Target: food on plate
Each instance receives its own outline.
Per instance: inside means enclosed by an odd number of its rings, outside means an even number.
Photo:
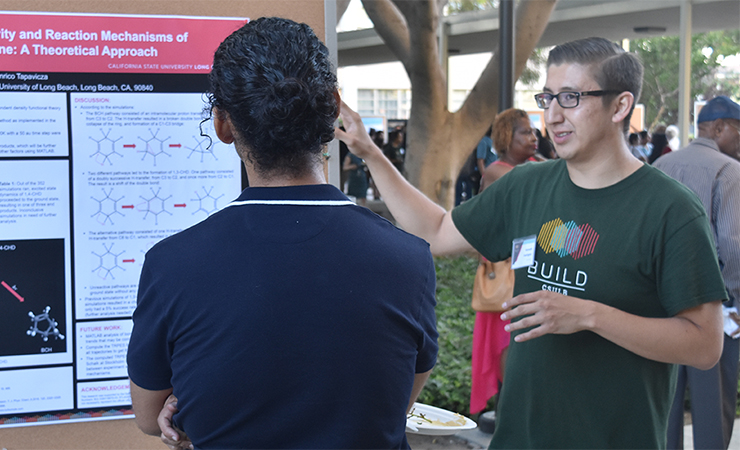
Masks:
[[[458,413],[454,413],[455,418],[453,420],[445,421],[444,422],[440,420],[428,417],[426,413],[416,413],[416,408],[412,408],[412,409],[408,415],[407,418],[420,425],[424,425],[425,424],[429,425],[442,426],[464,426],[466,423],[466,418]]]

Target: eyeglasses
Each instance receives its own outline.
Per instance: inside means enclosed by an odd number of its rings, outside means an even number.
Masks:
[[[574,108],[578,106],[580,101],[580,96],[602,96],[621,93],[620,91],[610,90],[596,90],[592,91],[578,92],[565,91],[557,94],[545,93],[536,94],[534,97],[539,108],[544,109],[549,109],[553,99],[556,98],[559,105],[563,108]]]

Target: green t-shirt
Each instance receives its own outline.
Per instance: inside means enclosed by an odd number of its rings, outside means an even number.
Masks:
[[[485,257],[495,261],[510,257],[513,239],[533,235],[537,237],[534,265],[516,270],[515,295],[544,289],[600,302],[636,315],[651,317],[670,317],[683,310],[707,302],[727,298],[703,205],[690,191],[648,164],[617,184],[602,189],[584,190],[571,182],[564,160],[520,165],[477,196],[452,211],[457,230]],[[645,359],[589,331],[566,335],[546,335],[524,343],[511,342],[507,362],[506,375],[498,406],[497,427],[490,448],[664,448],[668,415],[675,390],[675,366]]]

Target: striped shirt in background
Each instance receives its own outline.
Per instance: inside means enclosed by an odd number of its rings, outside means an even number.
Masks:
[[[706,138],[697,138],[689,145],[681,150],[663,155],[653,165],[691,189],[700,199],[708,215],[716,246],[722,275],[731,300],[726,306],[737,306],[740,310],[740,163],[720,152],[716,142]]]

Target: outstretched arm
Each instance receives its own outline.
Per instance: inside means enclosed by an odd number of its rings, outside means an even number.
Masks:
[[[507,331],[528,330],[514,337],[516,342],[523,342],[548,334],[569,334],[586,330],[591,331],[630,351],[648,359],[669,363],[688,365],[707,370],[716,364],[722,352],[723,337],[721,301],[714,301],[684,310],[669,318],[651,318],[634,315],[595,301],[581,299],[543,290],[520,295],[508,301],[503,306],[508,309],[502,316],[502,320],[523,318],[506,326]]]
[[[473,250],[454,225],[451,214],[428,198],[409,183],[395,168],[391,162],[372,141],[366,131],[359,115],[342,102],[340,114],[346,131],[335,129],[335,135],[346,143],[352,153],[364,159],[381,194],[390,212],[403,229],[427,241],[433,254],[438,255],[460,253]]]

